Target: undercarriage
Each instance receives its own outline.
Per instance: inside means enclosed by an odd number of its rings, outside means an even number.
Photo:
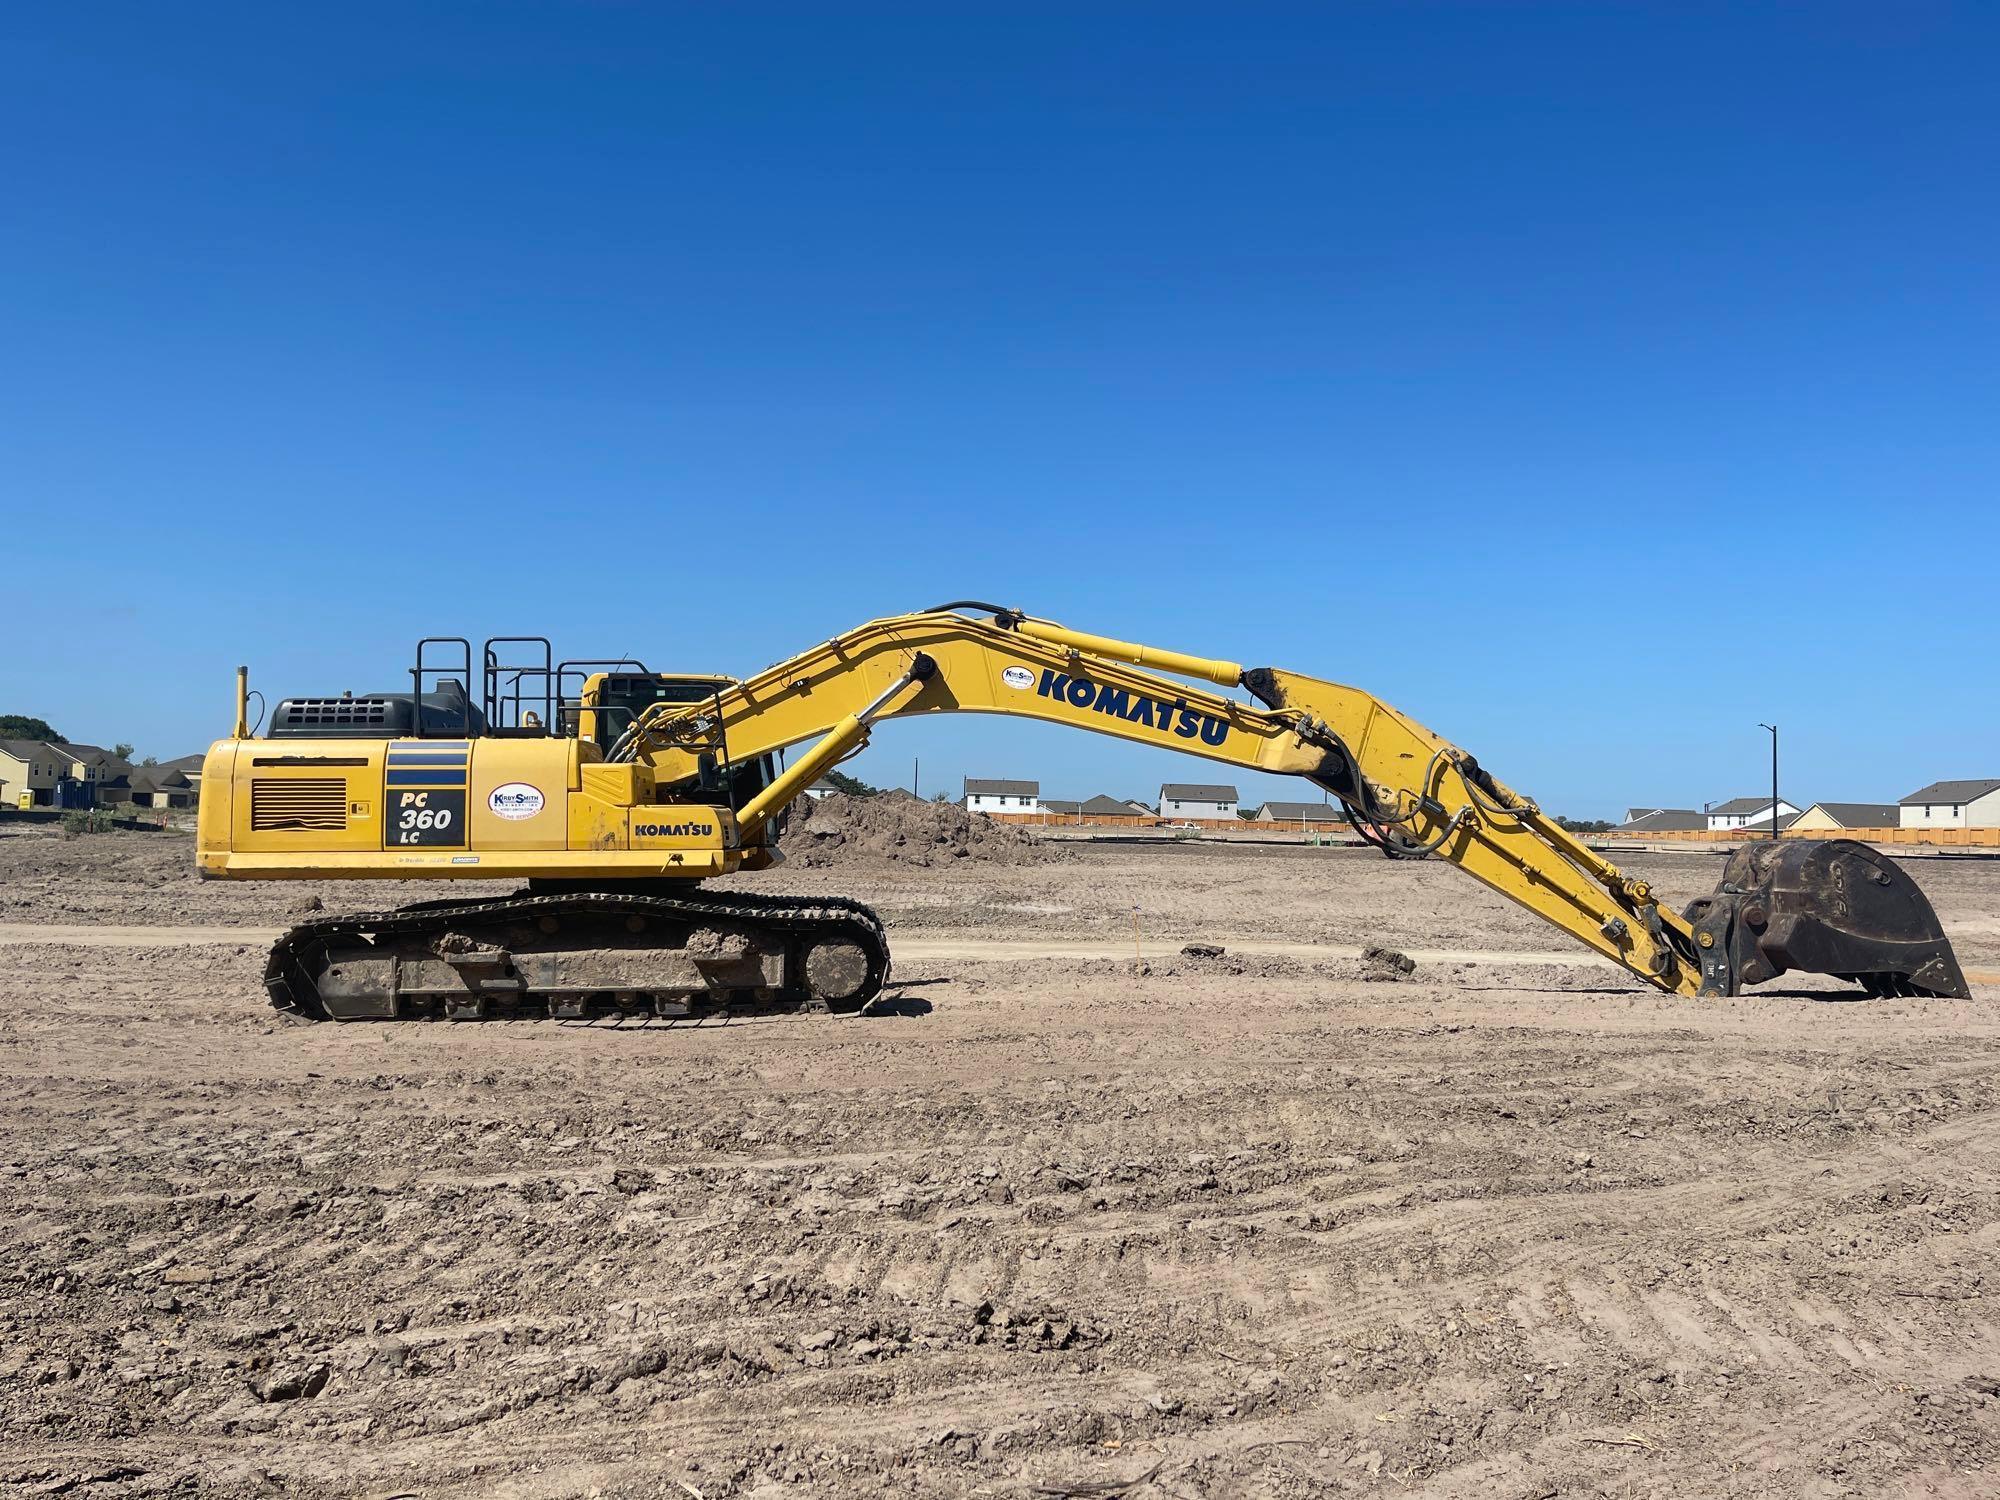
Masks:
[[[304,1017],[337,1020],[656,1017],[675,1019],[734,1014],[860,1011],[879,993],[890,968],[883,926],[868,907],[853,900],[680,891],[672,895],[584,892],[421,904],[391,912],[312,919],[294,928],[274,945],[264,979],[274,1005]]]

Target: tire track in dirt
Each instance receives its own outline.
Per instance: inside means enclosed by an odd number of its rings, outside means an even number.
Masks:
[[[909,962],[902,1013],[853,1022],[612,1031],[559,1026],[274,1028],[257,991],[257,945],[152,942],[118,948],[15,944],[0,967],[0,1168],[16,1211],[0,1220],[0,1485],[122,1462],[147,1471],[92,1492],[245,1494],[261,1483],[308,1497],[413,1488],[429,1496],[704,1493],[946,1496],[1149,1470],[1186,1495],[1658,1493],[1746,1496],[1991,1487],[1997,1414],[1963,1379],[2000,1370],[2000,1335],[1981,1295],[2000,1223],[1998,1027],[1982,1005],[1684,1002],[1522,965],[1379,984],[1291,954],[1249,955],[1245,971],[1124,973],[1115,957]],[[1282,863],[1252,881],[1275,926],[1364,928],[1432,878],[1397,869],[1375,890],[1338,868]],[[1051,877],[1046,913],[1009,912],[1006,929],[1052,949],[1111,942],[1080,925],[1105,874],[1088,859]],[[264,1402],[250,1385],[325,1365],[318,1395]],[[1161,923],[1193,921],[1197,886],[1168,872]],[[1505,947],[1511,927],[1470,903],[1469,938]],[[1236,913],[1235,928],[1278,944],[1285,936]]]

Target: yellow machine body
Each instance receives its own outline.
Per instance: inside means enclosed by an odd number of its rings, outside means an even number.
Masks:
[[[744,864],[733,809],[702,804],[660,804],[649,766],[605,763],[593,741],[574,739],[427,739],[225,740],[213,745],[204,762],[198,861],[203,875],[224,878],[500,879],[697,878],[731,872]]]

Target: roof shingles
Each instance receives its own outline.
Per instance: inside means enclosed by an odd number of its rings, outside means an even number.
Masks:
[[[1851,829],[1895,827],[1899,815],[1897,804],[1884,804],[1822,801],[1813,806],[1842,827]]]
[[[1080,810],[1083,815],[1101,817],[1105,816],[1128,817],[1137,816],[1127,803],[1107,795],[1099,794],[1088,799],[1081,804]]]
[[[1961,805],[1978,799],[2000,788],[2000,779],[1970,779],[1966,780],[1949,780],[1936,782],[1900,799],[1900,805]]]
[[[1693,831],[1706,829],[1705,814],[1692,809],[1669,809],[1648,810],[1622,824],[1616,831],[1623,832]]]

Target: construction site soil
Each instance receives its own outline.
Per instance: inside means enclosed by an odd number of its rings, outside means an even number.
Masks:
[[[929,867],[969,859],[983,863],[1044,864],[1064,856],[1067,846],[1036,837],[1020,827],[1003,824],[950,803],[924,802],[899,790],[866,797],[831,794],[817,801],[801,800],[795,807],[784,840],[789,860],[809,868],[844,865],[859,860],[879,860]]]
[[[258,983],[269,936],[305,908],[366,909],[444,894],[437,885],[197,883],[185,834],[0,835],[0,1494],[454,1497],[995,1496],[1988,1496],[2000,1489],[2000,1323],[1988,1279],[2000,1241],[2000,861],[1912,861],[1977,987],[1973,1001],[1870,1001],[1816,978],[1721,1002],[1658,996],[1446,866],[1298,844],[1106,841],[954,854],[952,839],[806,838],[818,815],[792,833],[793,862],[740,883],[770,890],[849,891],[882,911],[899,957],[889,990],[865,1016],[690,1025],[285,1025]],[[1718,855],[1671,852],[1625,861],[1679,901],[1714,886]]]

